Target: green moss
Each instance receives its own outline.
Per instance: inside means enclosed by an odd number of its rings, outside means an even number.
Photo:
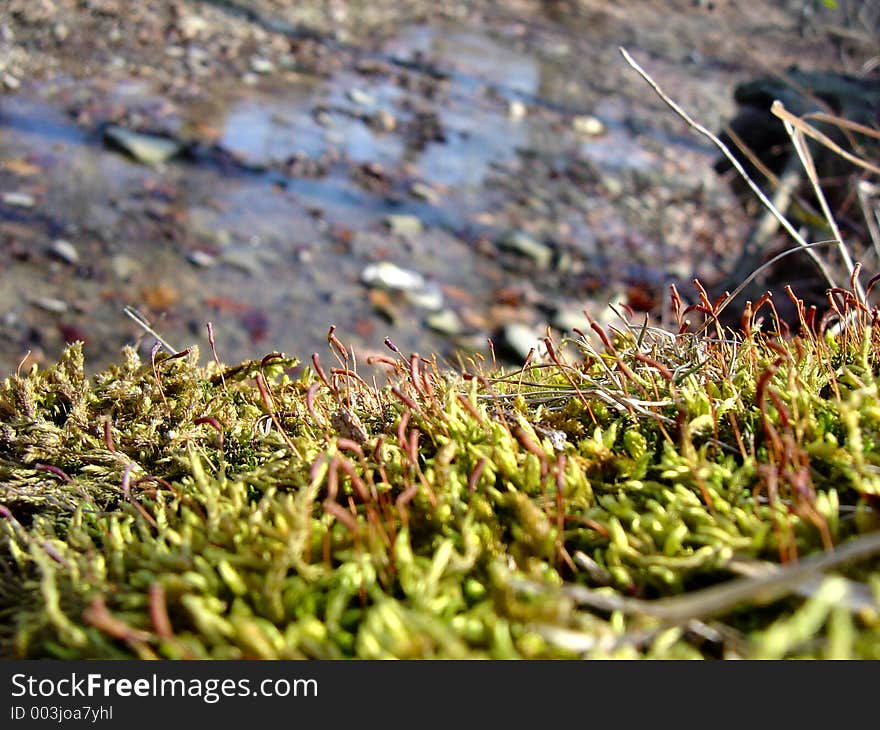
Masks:
[[[756,334],[728,342],[645,331],[619,334],[607,353],[582,340],[583,361],[573,365],[550,362],[512,373],[448,373],[423,360],[418,373],[406,362],[390,385],[375,390],[352,376],[327,381],[310,367],[293,379],[294,362],[277,356],[227,369],[199,365],[197,351],[144,363],[127,349],[120,364],[87,379],[80,347],[74,344],[54,367],[7,378],[0,387],[0,542],[5,573],[0,589],[0,655],[8,657],[327,658],[798,657],[877,657],[880,637],[876,603],[880,564],[873,552],[821,583],[817,575],[793,582],[770,602],[756,579],[734,603],[702,615],[701,593],[748,570],[763,572],[876,530],[880,475],[880,409],[877,405],[877,333],[859,321],[835,339],[813,336],[790,341]],[[670,617],[650,609],[678,596],[694,597],[694,614]],[[601,608],[610,599],[624,601],[622,611]],[[571,589],[591,589],[586,604]]]

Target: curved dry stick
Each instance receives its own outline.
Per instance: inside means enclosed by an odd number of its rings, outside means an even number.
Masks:
[[[831,212],[825,195],[820,185],[816,168],[805,141],[805,127],[809,126],[802,123],[800,119],[788,112],[780,100],[775,100],[771,107],[771,112],[782,120],[794,148],[809,179],[824,216],[838,244],[838,250],[849,275],[853,280],[860,299],[864,300],[864,291],[853,275],[855,265],[844,242],[838,225]]]
[[[650,601],[609,594],[576,585],[565,585],[560,590],[561,594],[574,600],[577,604],[608,612],[618,611],[628,614],[640,614],[675,624],[722,614],[745,602],[766,603],[796,590],[799,585],[820,573],[850,561],[861,559],[880,553],[880,531],[875,531],[831,551],[812,556],[800,562],[785,565],[773,572],[755,577],[742,578],[684,595]],[[547,588],[534,582],[517,580],[513,585],[526,591],[546,592]]]
[[[833,152],[855,165],[880,176],[880,167],[849,152],[842,148],[829,137],[804,120],[811,119],[836,125],[841,128],[853,130],[875,138],[880,139],[880,135],[877,131],[863,125],[831,115],[819,112],[808,114],[798,118],[786,111],[785,114],[791,117],[790,121],[794,124],[803,132]],[[782,119],[786,119],[771,107],[771,112]]]

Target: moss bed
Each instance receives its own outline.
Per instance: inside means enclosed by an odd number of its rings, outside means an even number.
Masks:
[[[779,336],[771,302],[745,314],[738,337],[716,330],[706,301],[707,326],[698,334],[627,325],[576,338],[576,357],[547,339],[547,355],[514,372],[494,369],[478,358],[455,370],[389,345],[388,357],[358,364],[331,331],[324,363],[315,355],[306,366],[278,354],[236,366],[200,365],[196,349],[169,356],[155,348],[148,362],[126,349],[119,364],[87,378],[80,345],[72,345],[55,366],[9,376],[0,387],[0,655],[15,658],[796,658],[880,658],[880,596],[878,336],[871,314],[852,294],[842,294],[840,325],[833,332],[802,309],[801,336]]]

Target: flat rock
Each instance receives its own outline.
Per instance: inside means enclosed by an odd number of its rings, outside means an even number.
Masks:
[[[376,99],[369,93],[357,88],[348,89],[347,96],[351,101],[359,106],[372,107],[376,105]]]
[[[588,331],[590,325],[582,308],[578,308],[574,306],[565,306],[555,309],[552,316],[551,323],[553,327],[563,332],[570,332],[576,328],[582,331]]]
[[[544,352],[543,333],[535,328],[517,322],[504,325],[500,331],[500,345],[505,350],[524,362],[533,348],[539,354]]]
[[[64,262],[72,265],[78,263],[80,259],[79,253],[73,244],[66,240],[62,239],[57,239],[48,248],[50,254]]]
[[[577,133],[586,136],[598,136],[603,134],[606,130],[605,126],[598,118],[588,115],[576,116],[572,121],[572,127]]]
[[[428,184],[421,182],[415,182],[410,187],[409,191],[412,196],[418,199],[423,200],[432,204],[436,204],[440,198],[438,191]]]
[[[439,287],[432,282],[427,282],[426,286],[421,289],[406,292],[406,297],[409,302],[415,306],[425,310],[436,311],[441,309],[444,301],[443,294]]]
[[[392,214],[384,217],[383,222],[393,233],[401,235],[414,235],[422,232],[424,228],[422,221],[417,216],[402,214]]]
[[[522,119],[528,114],[528,108],[521,100],[512,100],[508,106],[508,115],[511,120],[517,121]]]
[[[31,300],[34,305],[48,312],[57,313],[64,313],[70,308],[67,302],[61,299],[50,297],[38,297]]]
[[[208,24],[206,20],[200,16],[192,14],[188,14],[181,17],[177,22],[177,27],[184,39],[191,40],[208,30]]]
[[[397,127],[397,120],[395,116],[386,110],[382,109],[369,116],[367,121],[371,128],[377,131],[386,133],[394,131]]]
[[[140,263],[132,257],[125,254],[118,254],[111,257],[109,264],[112,271],[115,277],[123,281],[127,281],[139,271],[141,267]]]
[[[408,301],[415,306],[432,311],[440,310],[443,305],[443,294],[438,285],[429,281],[419,273],[398,266],[390,262],[383,261],[366,266],[361,275],[361,281],[369,286],[403,293]]]
[[[187,255],[187,260],[193,265],[199,268],[210,268],[217,264],[217,257],[205,251],[196,249],[191,252]]]
[[[463,324],[459,316],[455,311],[448,309],[443,309],[429,315],[425,320],[427,326],[443,335],[451,336],[460,334],[463,329]]]
[[[390,262],[383,261],[366,266],[361,275],[361,280],[369,286],[373,286],[400,291],[415,291],[425,288],[427,282],[420,273],[400,267]]]
[[[530,259],[541,268],[549,268],[553,255],[553,248],[537,240],[529,234],[522,231],[515,230],[506,232],[497,242],[500,249],[515,253]]]
[[[256,56],[250,59],[250,67],[253,72],[259,74],[269,74],[275,71],[275,65],[267,59]]]
[[[2,194],[2,202],[8,205],[31,208],[36,204],[36,200],[34,196],[28,193],[18,192],[10,192]]]
[[[235,245],[228,248],[219,256],[219,260],[223,263],[253,276],[258,276],[267,268],[277,263],[277,255],[268,249],[264,249],[251,245]]]
[[[588,311],[592,319],[604,327],[610,324],[619,327],[623,325],[611,304],[615,302],[625,301],[626,297],[624,292],[613,291],[608,294],[607,299],[597,299],[587,300],[578,304],[573,302],[561,304],[554,309],[550,322],[553,327],[565,333],[570,333],[577,328],[592,338],[594,334],[586,314]]]
[[[184,146],[179,140],[159,135],[135,132],[116,125],[109,125],[104,132],[105,139],[114,146],[124,151],[137,161],[150,165],[161,164],[181,152]]]

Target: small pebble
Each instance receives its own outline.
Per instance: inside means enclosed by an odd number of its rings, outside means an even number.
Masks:
[[[605,132],[605,126],[598,118],[591,116],[578,116],[573,119],[572,124],[573,129],[578,133],[588,136],[599,136]]]
[[[416,182],[410,186],[410,194],[414,197],[423,200],[432,204],[436,204],[439,199],[439,193],[432,187],[426,183]]]
[[[376,105],[376,98],[364,91],[356,88],[354,88],[347,91],[347,97],[354,103],[360,106],[371,107]]]
[[[32,300],[32,303],[43,310],[54,313],[63,313],[67,311],[69,307],[66,301],[60,299],[48,297],[39,297]]]
[[[442,292],[438,286],[431,281],[423,289],[406,291],[406,299],[413,305],[422,309],[430,311],[435,311],[441,309],[444,301]]]
[[[384,224],[394,233],[404,235],[414,235],[422,232],[423,228],[422,222],[418,217],[411,215],[397,214],[387,215],[383,220]]]
[[[271,74],[275,69],[275,65],[267,59],[260,57],[253,57],[250,61],[250,67],[253,72],[259,74]]]
[[[31,194],[19,192],[10,192],[2,194],[2,202],[8,205],[19,207],[33,207],[36,203],[35,197]]]
[[[444,335],[450,336],[461,334],[463,327],[460,317],[453,310],[447,309],[443,309],[428,316],[425,321],[428,327]]]
[[[66,240],[62,239],[56,239],[49,248],[49,251],[52,255],[65,262],[72,265],[78,263],[80,257],[77,250],[73,244]]]
[[[530,259],[537,265],[542,268],[548,267],[553,257],[553,249],[523,231],[510,231],[503,235],[498,242],[499,248],[516,253]]]
[[[526,105],[521,100],[514,100],[509,103],[508,110],[508,115],[511,120],[516,121],[523,119],[526,115],[528,110]]]
[[[124,254],[116,254],[110,260],[110,267],[116,277],[123,281],[129,280],[141,267],[137,260]]]
[[[541,355],[546,354],[546,348],[543,342],[543,334],[537,330],[520,323],[509,323],[501,329],[501,345],[524,362],[533,348],[536,354]]]
[[[556,308],[552,315],[551,325],[562,332],[570,332],[575,329],[587,332],[590,328],[590,324],[584,312],[583,307],[578,307],[574,305],[569,305]]]
[[[439,287],[436,283],[427,281],[420,273],[402,268],[390,262],[380,262],[366,267],[361,274],[361,281],[368,286],[405,293],[406,299],[409,303],[420,308],[432,311],[440,310],[443,305],[443,294]]]
[[[221,258],[223,263],[247,273],[255,276],[260,274],[264,268],[261,259],[254,251],[239,247],[230,249],[224,252]]]
[[[200,268],[210,268],[216,264],[216,257],[211,254],[201,250],[194,250],[188,254],[187,259],[193,265]]]
[[[109,125],[103,133],[106,140],[126,152],[137,161],[150,165],[155,165],[166,161],[179,153],[183,148],[183,143],[178,140],[158,135],[135,132],[116,125]]]
[[[177,27],[182,37],[188,40],[191,40],[208,29],[208,23],[201,17],[197,15],[186,15],[177,20]]]
[[[381,132],[393,132],[397,126],[397,120],[391,113],[385,110],[381,110],[371,116],[369,120],[370,126],[374,129]]]
[[[423,276],[417,272],[402,268],[390,262],[380,262],[368,266],[363,270],[361,278],[364,283],[371,286],[378,286],[393,290],[410,291],[425,289],[426,282]]]

